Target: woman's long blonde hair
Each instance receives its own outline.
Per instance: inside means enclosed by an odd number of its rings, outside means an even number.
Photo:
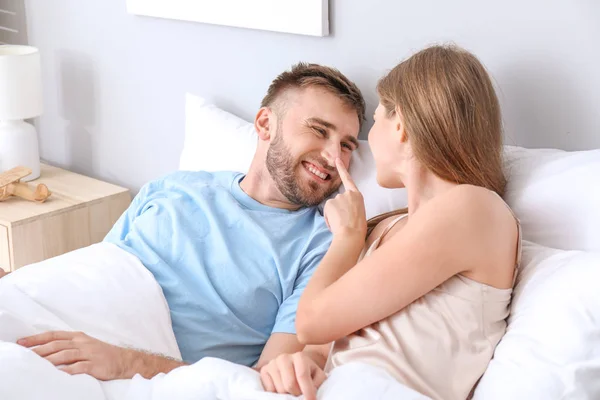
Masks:
[[[506,182],[502,167],[502,127],[500,107],[492,82],[485,68],[472,53],[453,45],[436,45],[420,51],[398,65],[379,81],[377,88],[380,101],[389,117],[399,112],[416,158],[434,174],[447,181],[485,187],[503,196]],[[370,219],[368,224],[370,228],[389,216],[402,213],[407,210],[400,210]]]

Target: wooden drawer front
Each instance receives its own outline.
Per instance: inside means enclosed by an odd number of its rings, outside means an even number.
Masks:
[[[0,225],[0,267],[6,271],[11,271],[10,252],[10,246],[8,230],[5,226]]]
[[[91,244],[89,233],[89,216],[87,207],[82,207],[67,212],[31,221],[14,227],[12,232],[14,265],[14,269],[30,264],[39,262]]]
[[[102,241],[115,222],[127,208],[131,200],[129,193],[105,199],[101,202],[67,210],[61,213],[32,220],[12,228],[13,258],[14,269],[33,263],[39,262]]]

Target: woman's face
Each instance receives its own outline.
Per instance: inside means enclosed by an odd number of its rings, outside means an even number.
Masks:
[[[396,188],[404,186],[400,178],[400,170],[404,156],[404,152],[402,140],[403,128],[400,118],[397,112],[393,115],[388,117],[387,112],[384,106],[379,104],[374,113],[374,123],[368,135],[368,142],[374,157],[377,173],[377,180],[379,185],[386,188]]]

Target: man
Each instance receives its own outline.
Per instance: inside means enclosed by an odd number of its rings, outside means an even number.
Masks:
[[[258,148],[247,175],[232,173],[178,172],[148,184],[139,193],[105,239],[138,257],[153,274],[162,289],[170,309],[173,328],[184,362],[107,344],[81,333],[65,332],[49,332],[23,339],[19,344],[34,348],[35,352],[71,374],[86,373],[103,380],[130,378],[138,373],[147,378],[209,356],[216,357],[259,368],[280,354],[300,351],[303,347],[296,338],[294,325],[297,303],[309,278],[329,247],[331,236],[316,206],[338,189],[341,182],[335,166],[338,158],[348,167],[352,152],[358,145],[357,137],[364,117],[364,101],[357,87],[338,71],[324,66],[300,63],[276,78],[271,84],[254,121],[259,138]]]

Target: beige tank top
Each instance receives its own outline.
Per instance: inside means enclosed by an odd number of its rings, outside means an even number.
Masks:
[[[485,371],[497,344],[505,333],[512,289],[499,289],[470,279],[459,274],[454,276],[427,294],[391,316],[335,342],[332,347],[325,371],[329,372],[333,367],[353,361],[360,361],[385,369],[400,382],[433,399],[451,400],[468,398],[472,390]],[[370,255],[378,246],[381,240],[398,221],[408,215],[404,214],[392,221],[368,249],[364,249],[361,259]],[[519,233],[518,254],[516,264],[518,269],[521,255],[521,229],[519,221],[516,217]]]

